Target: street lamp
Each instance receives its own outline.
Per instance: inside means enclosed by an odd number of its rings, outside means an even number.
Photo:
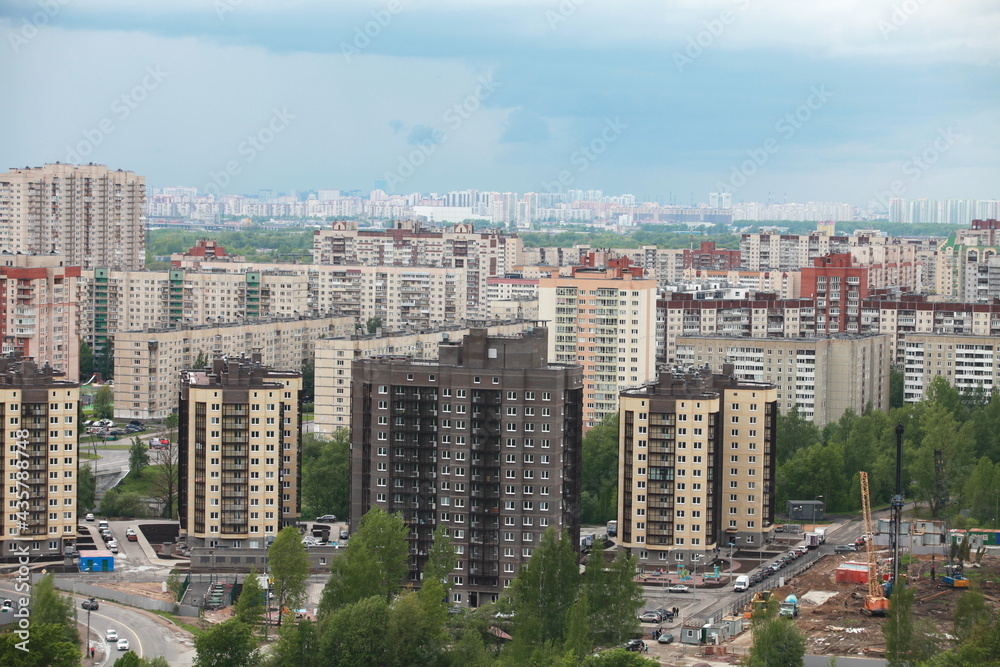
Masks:
[[[815,524],[816,520],[817,501],[823,500],[824,496],[822,495],[817,495],[814,499],[812,506],[812,523]]]
[[[693,572],[692,576],[693,596],[692,602],[696,602],[697,598],[697,588],[696,584],[697,568],[699,563],[702,556],[701,554],[697,554],[692,556],[692,568]]]
[[[734,548],[736,545],[736,541],[741,538],[734,536],[731,540],[728,545],[730,550],[729,558],[730,562],[730,573],[729,582],[731,586],[733,579],[733,562]]]

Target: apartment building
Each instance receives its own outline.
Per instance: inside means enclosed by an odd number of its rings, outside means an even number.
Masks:
[[[958,230],[939,246],[936,288],[939,295],[963,302],[986,302],[1000,297],[1000,220],[972,220],[969,230]]]
[[[411,581],[419,581],[437,523],[445,525],[459,561],[451,577],[451,604],[475,607],[496,600],[528,559],[547,527],[567,531],[574,543],[579,539],[582,373],[578,365],[547,362],[547,328],[537,327],[513,337],[494,336],[476,328],[460,340],[441,342],[436,362],[397,358],[364,359],[354,365],[352,386],[351,525],[353,529],[372,506],[401,513],[409,531]]]
[[[65,380],[48,365],[39,367],[33,360],[15,355],[0,357],[0,419],[6,428],[0,434],[4,454],[0,462],[0,475],[3,481],[0,497],[4,511],[0,519],[0,558],[7,562],[16,561],[19,555],[33,557],[60,557],[75,542],[77,531],[77,416],[80,384]]]
[[[760,292],[771,292],[783,299],[793,299],[801,297],[801,271],[795,270],[774,271],[770,270],[755,271],[743,270],[713,270],[686,269],[682,272],[681,282],[691,284],[725,284],[730,286],[750,289]],[[676,292],[668,285],[665,290],[662,281],[657,281],[661,291]]]
[[[554,335],[549,337],[549,359],[557,363],[582,364],[584,377],[584,429],[589,430],[607,415],[618,411],[618,395],[622,389],[649,381],[656,376],[656,281],[643,277],[643,269],[632,266],[627,257],[609,261],[606,268],[587,266],[573,267],[571,276],[560,276],[556,271],[539,282],[539,317],[553,324]]]
[[[110,169],[102,165],[74,165],[57,163],[34,168],[12,169],[0,174],[0,249],[15,253],[65,255],[67,265],[86,268],[107,267],[119,270],[139,270],[145,264],[145,182],[143,177],[129,171]]]
[[[722,368],[724,364],[731,364],[737,378],[758,382],[771,382],[776,386],[778,406],[783,413],[798,405],[800,415],[820,426],[839,420],[847,409],[860,413],[868,409],[889,410],[890,345],[887,336],[874,334],[838,334],[824,337],[776,338],[748,338],[728,336],[681,336],[677,338],[677,363],[691,367]]]
[[[531,265],[557,268],[562,267],[568,268],[583,265],[592,254],[596,254],[597,264],[602,265],[611,259],[628,258],[632,266],[645,269],[645,276],[655,278],[660,290],[683,279],[685,266],[684,253],[689,251],[682,249],[660,248],[654,245],[649,245],[633,248],[594,249],[590,244],[576,244],[572,248],[552,247],[526,248],[522,249],[523,265],[522,270]],[[526,272],[525,277],[530,277]]]
[[[656,382],[621,392],[619,431],[618,537],[621,545],[646,568],[710,565],[718,548],[734,543],[743,548],[766,544],[774,526],[775,443],[778,391],[774,384],[740,379],[731,364],[724,364],[719,375],[705,368],[672,370],[661,373]]]
[[[315,264],[358,265],[388,267],[438,267],[465,270],[468,311],[475,317],[485,317],[487,278],[505,275],[514,266],[521,263],[521,239],[515,235],[505,235],[499,228],[477,233],[472,223],[460,223],[440,229],[430,230],[413,221],[397,221],[391,230],[358,230],[356,223],[348,221],[334,221],[330,230],[317,230],[314,237],[313,258]]]
[[[31,255],[2,252],[0,256],[0,331],[3,355],[15,352],[24,357],[30,357],[40,364],[47,363],[65,374],[65,380],[74,381],[79,380],[79,335],[78,280],[81,274],[80,266],[66,266],[64,255]]]
[[[267,548],[283,527],[296,524],[300,515],[301,451],[300,396],[302,379],[300,373],[275,370],[261,364],[260,355],[248,357],[215,358],[209,370],[184,370],[181,376],[179,399],[178,475],[180,532],[189,547]]]
[[[850,254],[854,263],[859,266],[884,266],[890,275],[897,275],[907,288],[916,289],[914,282],[919,271],[917,253],[920,246],[908,239],[884,236],[877,230],[857,230],[850,236],[832,236],[817,232],[808,234],[748,233],[742,235],[740,245],[742,268],[748,270],[795,270],[813,265],[815,259],[833,254]]]
[[[982,391],[989,396],[1000,384],[1000,337],[989,335],[914,333],[908,335],[902,345],[904,380],[904,401],[914,403],[924,400],[931,381],[937,376],[942,376],[959,391],[966,392]]]
[[[170,328],[154,328],[117,332],[114,337],[115,387],[115,417],[122,419],[163,419],[174,411],[182,370],[191,368],[200,357],[210,360],[219,355],[237,355],[253,350],[259,352],[262,362],[276,368],[301,369],[304,360],[313,356],[317,342],[322,339],[349,336],[354,330],[355,322],[353,317],[316,316],[318,317],[277,318],[246,323],[238,322]]]
[[[350,383],[355,364],[363,359],[404,356],[414,360],[436,361],[440,343],[461,340],[471,332],[471,328],[454,325],[418,331],[384,331],[373,334],[356,334],[339,337],[330,337],[315,341],[315,404],[314,433],[321,436],[330,436],[339,429],[351,427]],[[489,336],[516,336],[531,328],[535,319],[511,319],[484,327]]]

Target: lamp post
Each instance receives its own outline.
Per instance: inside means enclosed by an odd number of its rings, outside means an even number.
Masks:
[[[697,598],[697,587],[696,583],[697,569],[699,563],[702,556],[701,554],[697,554],[692,556],[692,569],[693,573],[692,575],[693,597],[692,602],[696,602]]]
[[[812,507],[812,523],[815,524],[816,520],[816,513],[817,507],[816,503],[824,498],[824,495],[819,495],[814,498],[814,501]]]
[[[731,540],[728,545],[730,550],[729,556],[730,564],[730,573],[729,582],[732,586],[733,578],[733,570],[734,572],[733,563],[734,547],[736,546],[736,542],[739,538],[738,536],[734,536]]]

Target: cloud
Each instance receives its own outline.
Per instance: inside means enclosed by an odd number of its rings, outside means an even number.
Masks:
[[[431,145],[441,143],[441,131],[426,125],[416,125],[411,130],[407,138],[407,143],[411,145]]]

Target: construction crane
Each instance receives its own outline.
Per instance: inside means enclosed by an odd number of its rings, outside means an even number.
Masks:
[[[864,608],[866,612],[873,616],[886,616],[889,606],[889,600],[885,597],[883,587],[879,579],[874,544],[874,530],[871,511],[868,478],[867,472],[859,471],[860,476],[863,516],[865,528],[865,542],[868,570],[868,594],[865,599]]]

